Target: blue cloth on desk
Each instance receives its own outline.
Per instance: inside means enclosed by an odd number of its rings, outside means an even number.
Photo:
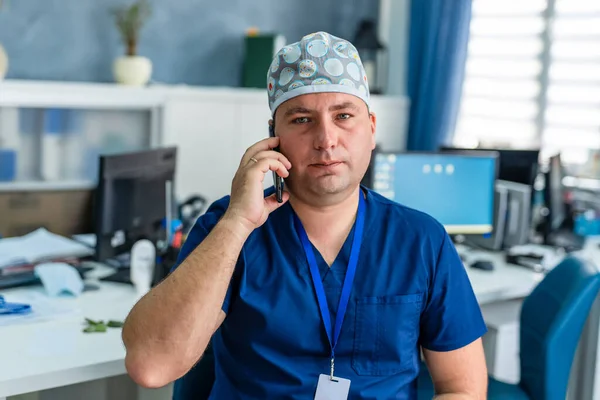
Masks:
[[[419,373],[419,345],[435,351],[448,351],[465,346],[483,335],[486,327],[463,265],[442,225],[427,215],[395,203],[366,189],[366,208],[363,244],[360,251],[356,277],[336,350],[335,376],[351,379],[349,398],[377,399],[382,398],[411,399],[416,397],[416,380]],[[314,396],[319,374],[329,374],[330,348],[320,313],[303,247],[294,227],[292,206],[288,202],[271,214],[265,224],[250,235],[241,252],[222,308],[228,317],[213,337],[215,379],[210,399],[267,398],[310,398]],[[331,316],[334,321],[352,245],[353,228],[334,263],[329,267],[313,245]],[[227,208],[229,197],[216,202],[199,218],[184,245],[179,258],[179,263],[206,237]],[[193,389],[183,390],[182,385],[194,385],[193,381],[185,377],[176,382],[176,393],[192,393]],[[197,377],[197,386],[208,384]]]
[[[17,303],[10,303],[5,301],[4,297],[0,294],[0,315],[7,314],[23,314],[31,312],[31,307],[29,304]]]

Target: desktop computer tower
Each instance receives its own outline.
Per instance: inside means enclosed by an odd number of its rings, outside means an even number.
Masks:
[[[529,239],[529,234],[531,223],[531,186],[529,185],[506,181],[498,180],[495,185],[494,208],[494,228],[492,233],[487,235],[469,235],[468,239],[470,243],[476,246],[496,251],[506,248],[527,243]]]

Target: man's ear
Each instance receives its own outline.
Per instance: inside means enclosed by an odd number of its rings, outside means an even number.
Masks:
[[[374,112],[370,112],[369,115],[370,119],[371,137],[371,150],[375,149],[376,143],[376,124],[377,120],[376,115]]]

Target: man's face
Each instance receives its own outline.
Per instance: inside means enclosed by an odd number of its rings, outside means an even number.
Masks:
[[[368,167],[372,150],[375,146],[375,132],[376,120],[374,114],[369,114],[366,104],[360,99],[353,95],[338,93],[317,93],[298,96],[285,102],[278,107],[275,117],[276,135],[280,137],[280,150],[290,161],[292,165],[286,184],[294,194],[304,193],[318,196],[329,194],[337,194],[354,188],[360,182]]]

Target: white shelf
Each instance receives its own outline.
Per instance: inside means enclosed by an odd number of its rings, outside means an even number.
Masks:
[[[124,109],[152,109],[163,105],[166,97],[166,91],[159,88],[137,87],[131,87],[113,84],[39,81],[4,80],[0,82],[0,107],[36,107],[41,108],[50,107],[54,108],[105,109],[119,110]]]
[[[1,80],[0,85],[0,107],[73,108],[82,109],[110,109],[117,110],[140,109],[145,110],[163,107],[169,100],[176,99],[182,101],[188,100],[220,102],[231,103],[233,98],[238,102],[257,104],[267,106],[267,95],[264,89],[252,88],[190,86],[186,85],[165,85],[159,84],[141,87],[134,87],[108,83],[66,82],[19,80]],[[391,96],[371,95],[375,105],[384,105],[391,102],[397,105],[399,100],[403,102],[402,107],[408,106],[408,99],[402,96]]]
[[[89,190],[96,187],[96,183],[91,181],[83,180],[63,180],[59,181],[24,181],[0,182],[0,192],[17,191],[49,191],[72,190]]]

